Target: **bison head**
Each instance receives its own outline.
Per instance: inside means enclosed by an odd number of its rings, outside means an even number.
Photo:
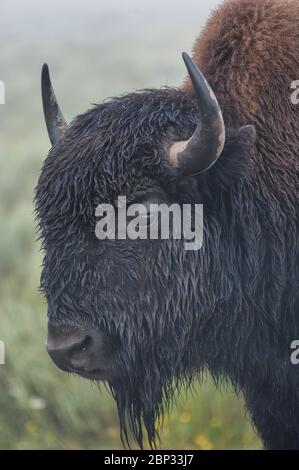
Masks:
[[[207,334],[213,339],[212,318],[220,301],[227,297],[232,286],[225,279],[215,288],[223,263],[219,242],[219,198],[225,198],[227,190],[246,181],[248,157],[254,138],[254,129],[250,126],[226,131],[221,111],[215,95],[203,76],[188,56],[183,55],[193,86],[193,95],[179,89],[145,90],[109,100],[80,115],[68,126],[63,117],[53,91],[47,66],[42,69],[42,92],[45,117],[52,147],[42,169],[36,190],[36,206],[44,256],[41,287],[47,299],[49,324],[47,346],[50,356],[61,369],[98,381],[106,381],[117,401],[123,441],[128,444],[128,426],[141,447],[143,443],[143,426],[145,426],[150,446],[155,445],[157,419],[163,411],[163,406],[170,403],[175,389],[190,383],[193,376],[210,364],[213,349]],[[101,203],[114,204],[119,195],[126,196],[129,203],[143,202],[147,206],[151,201],[165,204],[204,203],[206,207],[205,239],[203,249],[199,252],[184,250],[182,241],[173,239],[163,240],[100,240],[95,236],[96,208]]]

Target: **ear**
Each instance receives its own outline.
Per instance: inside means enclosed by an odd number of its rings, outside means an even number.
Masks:
[[[255,144],[257,135],[255,127],[252,125],[245,125],[238,130],[236,137],[237,141],[242,145],[246,146],[251,147]]]
[[[253,163],[252,156],[255,146],[257,134],[254,125],[246,125],[236,130],[228,130],[226,142],[223,152],[213,168],[197,178],[198,183],[198,187],[204,196],[212,199],[223,190],[227,191],[235,185],[240,184],[248,179],[251,171],[251,167]]]

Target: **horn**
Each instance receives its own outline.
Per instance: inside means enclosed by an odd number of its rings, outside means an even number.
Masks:
[[[48,65],[44,64],[42,68],[41,83],[42,96],[43,106],[44,115],[51,144],[54,145],[61,139],[65,132],[67,125],[59,106],[51,83]]]
[[[202,173],[212,167],[222,152],[225,142],[225,126],[221,110],[215,95],[207,81],[198,68],[187,54],[183,52],[182,56],[192,82],[195,93],[200,114],[200,118],[199,123],[192,137],[186,141],[176,142],[171,145],[169,152],[170,161],[173,165],[182,170],[185,175],[193,175]]]

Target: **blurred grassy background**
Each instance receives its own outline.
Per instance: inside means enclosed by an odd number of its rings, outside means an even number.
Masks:
[[[107,393],[81,379],[68,376],[56,369],[47,356],[44,346],[46,327],[46,305],[38,290],[41,256],[35,238],[32,200],[40,166],[49,148],[42,112],[40,96],[40,69],[44,61],[49,62],[58,98],[67,119],[85,110],[92,103],[114,95],[141,88],[181,84],[185,73],[180,54],[183,49],[190,51],[193,42],[208,14],[218,1],[201,2],[193,0],[182,3],[178,1],[151,2],[147,5],[135,0],[106,0],[99,2],[92,0],[37,1],[5,0],[1,8],[0,24],[1,58],[0,78],[6,84],[6,104],[0,107],[0,338],[6,345],[6,365],[0,367],[0,449],[80,449],[121,448],[115,404]],[[242,400],[234,396],[229,390],[217,391],[209,380],[192,395],[179,399],[170,417],[166,418],[161,437],[161,448],[212,449],[260,448],[260,444],[244,414]]]

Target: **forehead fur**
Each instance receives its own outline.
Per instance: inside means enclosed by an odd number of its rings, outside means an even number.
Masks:
[[[194,130],[197,118],[196,105],[185,92],[174,88],[163,88],[156,90],[145,90],[114,98],[95,106],[87,112],[76,117],[67,130],[62,140],[51,149],[42,169],[37,188],[37,200],[41,217],[57,208],[65,208],[66,203],[71,205],[84,203],[87,217],[94,212],[94,207],[88,208],[97,194],[100,199],[106,200],[118,193],[126,194],[134,183],[145,178],[155,179],[172,171],[168,162],[166,154],[167,143],[171,139],[188,139]],[[78,206],[74,211],[78,215]]]
[[[148,151],[148,146],[154,149],[160,146],[162,140],[168,136],[170,128],[180,138],[188,138],[195,125],[196,111],[193,101],[181,90],[169,88],[165,88],[157,90],[145,90],[115,98],[95,106],[87,112],[76,117],[68,129],[62,141],[50,151],[49,159],[57,168],[63,159],[65,167],[70,171],[84,160],[85,165],[97,164],[103,169],[113,173],[128,170],[137,163],[140,168],[142,154],[141,149]]]

